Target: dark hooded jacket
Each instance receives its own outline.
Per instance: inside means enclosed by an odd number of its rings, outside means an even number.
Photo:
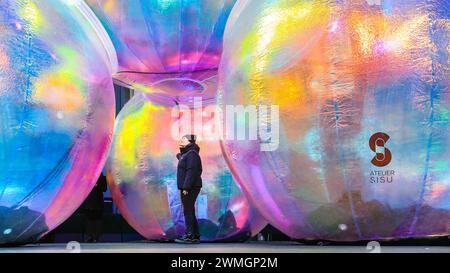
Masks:
[[[177,181],[178,189],[182,190],[199,189],[202,187],[202,181],[201,177],[202,171],[202,164],[201,159],[199,154],[200,148],[197,144],[193,143],[189,143],[185,148],[180,149],[180,153],[176,155],[179,160],[177,170]]]
[[[107,181],[106,177],[102,174],[100,174],[100,175],[95,186],[90,193],[87,198],[84,202],[84,209],[87,210],[92,210],[103,211],[104,207],[104,197],[103,193],[107,191]]]

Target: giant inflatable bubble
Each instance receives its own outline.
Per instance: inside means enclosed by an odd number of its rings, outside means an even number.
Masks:
[[[212,132],[215,119],[204,105],[196,109],[185,106],[179,106],[173,111],[174,101],[162,99],[149,98],[141,92],[130,100],[121,111],[116,122],[113,142],[107,165],[107,176],[113,198],[125,219],[141,234],[149,240],[173,239],[184,234],[185,230],[183,211],[176,179],[178,144],[178,137],[188,132],[197,134],[199,139],[200,153],[203,164],[203,188],[198,198],[196,210],[202,241],[244,240],[260,231],[266,222],[249,203],[232,177],[221,151],[220,142],[207,132]],[[202,123],[201,127],[196,127]]]
[[[86,1],[98,16],[110,35],[117,50],[119,62],[119,71],[114,77],[116,84],[147,92],[154,92],[154,88],[147,89],[154,86],[154,83],[162,80],[166,81],[170,80],[176,82],[177,78],[195,78],[202,72],[209,73],[217,70],[222,50],[222,36],[228,16],[236,0],[155,0],[151,1],[131,0],[88,0]],[[192,86],[188,85],[184,90],[188,90]]]
[[[268,106],[275,105],[279,107],[279,120],[265,112],[257,111],[260,124],[269,132],[279,127],[279,140],[276,133],[257,140],[240,141],[232,139],[224,140],[223,145],[228,163],[251,201],[272,224],[293,238],[310,238],[336,240],[382,239],[450,234],[450,82],[449,78],[450,44],[450,2],[442,0],[421,1],[417,0],[295,1],[243,0],[234,8],[225,32],[223,55],[219,75],[222,104]],[[272,144],[263,149],[262,144]]]
[[[34,241],[57,226],[75,211],[93,187],[104,163],[111,140],[114,121],[114,98],[111,75],[114,71],[114,50],[105,30],[84,2],[75,0],[2,0],[0,4],[0,244],[17,243]]]

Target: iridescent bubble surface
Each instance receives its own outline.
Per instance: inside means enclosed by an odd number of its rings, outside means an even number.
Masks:
[[[92,189],[104,163],[111,139],[114,122],[114,96],[111,75],[114,71],[114,51],[105,31],[83,1],[45,0],[2,0],[0,4],[0,224],[0,244],[34,241],[57,226],[74,212]]]
[[[144,87],[151,87],[155,76],[173,78],[175,73],[177,77],[191,78],[190,72],[198,71],[217,70],[222,50],[222,41],[223,33],[228,16],[236,0],[154,0],[150,1],[132,0],[88,0],[86,1],[98,16],[110,35],[117,50],[119,62],[119,71],[114,77],[116,83],[135,89],[153,92]]]
[[[294,238],[312,238],[336,240],[352,240],[443,235],[450,233],[450,96],[449,92],[450,28],[450,2],[442,0],[424,1],[407,0],[391,1],[329,1],[246,0],[238,2],[230,17],[225,33],[223,55],[219,75],[223,104],[240,105],[278,105],[280,110],[280,136],[278,150],[260,151],[260,141],[224,140],[223,145],[229,165],[250,200],[273,225]],[[259,116],[263,123],[270,123],[266,116]]]
[[[232,177],[223,157],[219,141],[211,139],[202,138],[202,132],[206,132],[211,116],[201,109],[172,114],[174,102],[162,100],[157,103],[151,101],[141,92],[130,100],[121,111],[116,122],[113,142],[107,165],[107,176],[113,198],[125,219],[142,235],[148,239],[172,239],[184,234],[185,229],[183,212],[176,180],[178,140],[172,136],[174,131],[182,134],[187,128],[184,119],[203,121],[202,131],[194,131],[199,137],[198,143],[203,166],[203,188],[197,200],[196,211],[202,240],[207,241],[247,239],[258,232],[265,226],[266,222],[249,203]]]

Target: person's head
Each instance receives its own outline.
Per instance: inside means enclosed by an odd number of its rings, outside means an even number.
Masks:
[[[191,143],[195,143],[196,141],[196,135],[185,135],[180,139],[179,144],[180,148],[184,148],[185,147]]]

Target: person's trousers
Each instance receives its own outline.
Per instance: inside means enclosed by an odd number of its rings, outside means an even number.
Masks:
[[[86,210],[86,229],[87,241],[99,241],[102,233],[102,227],[103,221],[102,219],[103,215],[103,211],[99,210]]]
[[[187,195],[183,195],[181,190],[181,198],[185,220],[186,230],[186,234],[192,235],[198,237],[200,236],[198,224],[197,219],[195,213],[195,203],[198,196],[200,192],[200,189],[191,189],[193,190],[188,190],[188,194]]]

